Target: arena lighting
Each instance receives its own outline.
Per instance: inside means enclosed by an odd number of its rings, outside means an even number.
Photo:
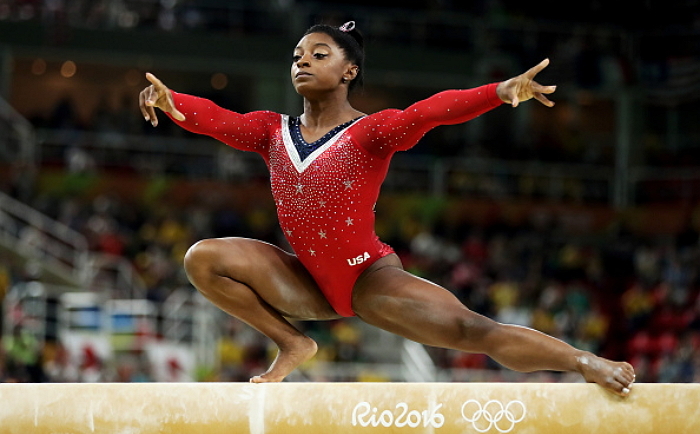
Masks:
[[[375,433],[440,434],[508,433],[513,434],[591,434],[695,434],[700,432],[700,419],[697,414],[700,397],[700,384],[634,384],[629,397],[621,398],[593,384],[542,383],[284,383],[262,384],[240,383],[157,383],[11,384],[0,384],[0,434],[98,433],[181,434],[247,434],[371,434]]]
[[[60,71],[61,75],[66,78],[70,78],[74,76],[77,72],[77,68],[76,63],[70,60],[66,60],[62,65]]]
[[[211,80],[211,87],[217,90],[222,90],[227,87],[228,83],[228,77],[223,73],[219,72],[212,75]]]

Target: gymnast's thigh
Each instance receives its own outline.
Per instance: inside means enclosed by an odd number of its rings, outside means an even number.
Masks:
[[[258,240],[234,237],[202,240],[189,249],[185,262],[189,275],[194,274],[189,270],[201,267],[209,268],[212,273],[245,285],[253,291],[263,300],[284,316],[294,319],[307,320],[323,320],[340,318],[323,295],[314,279],[295,255],[289,253],[274,245]],[[197,264],[187,266],[188,262]]]
[[[464,348],[466,344],[460,341],[464,335],[464,331],[468,328],[478,334],[486,330],[494,322],[470,310],[445,288],[406,272],[398,265],[390,262],[360,277],[353,291],[353,308],[357,316],[367,323],[421,343],[448,348]]]

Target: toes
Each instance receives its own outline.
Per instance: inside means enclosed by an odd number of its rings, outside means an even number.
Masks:
[[[624,371],[622,367],[617,367],[613,369],[613,373],[614,379],[623,384],[629,383],[631,379],[628,373]]]
[[[628,396],[630,394],[632,386],[631,383],[626,383],[628,384],[617,382],[615,386],[615,389],[618,395],[624,397]]]
[[[623,397],[627,397],[632,389],[630,389],[631,385],[630,384],[626,385],[618,381],[608,381],[606,385],[608,389],[619,396]]]
[[[613,393],[621,397],[627,397],[631,391],[632,381],[629,381],[621,375],[622,369],[616,367],[613,371],[612,375],[607,376],[603,381],[599,383],[603,387]]]
[[[278,382],[278,380],[271,379],[267,377],[264,375],[258,375],[250,378],[250,383],[254,383],[258,384],[265,383],[274,382]]]
[[[252,383],[271,383],[282,382],[284,378],[285,377],[274,377],[264,374],[262,375],[255,376],[251,378],[250,378],[249,382]]]
[[[623,363],[620,369],[620,373],[619,377],[624,381],[620,381],[624,384],[627,384],[628,386],[635,381],[636,375],[632,366],[627,363]]]

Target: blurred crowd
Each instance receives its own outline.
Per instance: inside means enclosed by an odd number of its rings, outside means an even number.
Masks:
[[[682,232],[671,236],[636,236],[622,227],[605,234],[569,235],[556,225],[556,216],[533,216],[532,221],[514,226],[496,220],[488,225],[475,225],[469,222],[447,223],[439,219],[429,224],[417,216],[405,216],[399,225],[379,220],[380,235],[397,250],[409,271],[444,285],[470,308],[499,321],[530,326],[588,350],[613,358],[629,360],[638,370],[638,381],[700,382],[700,244],[698,234],[699,210]],[[65,199],[42,197],[32,205],[86,236],[93,251],[123,256],[133,263],[147,284],[147,298],[160,304],[173,289],[188,285],[181,262],[188,247],[198,239],[222,236],[253,237],[286,247],[271,209],[240,209],[222,204],[195,203],[177,208],[158,199],[138,207],[117,196],[101,195],[90,199],[83,197]],[[208,377],[239,381],[263,370],[274,355],[268,341],[236,320],[226,320],[220,347],[221,369]],[[373,361],[362,350],[362,335],[352,322],[338,321],[326,323],[302,323],[298,325],[320,342],[320,361],[350,362]],[[19,332],[3,341],[5,367],[24,366],[27,378],[35,378],[38,350]],[[443,350],[431,350],[439,367],[446,369],[498,369],[487,357]],[[21,277],[4,268],[0,274],[5,290]],[[52,358],[56,360],[56,349],[52,347]]]
[[[527,132],[518,127],[525,121],[505,112],[489,117],[481,129],[489,131],[488,138],[477,140],[460,130],[443,128],[428,135],[417,153],[449,157],[460,156],[591,164],[613,167],[615,158],[616,130],[620,121],[616,106],[621,88],[634,90],[635,116],[634,155],[643,165],[688,166],[700,164],[700,149],[693,144],[700,133],[696,123],[698,110],[695,103],[700,85],[699,16],[696,9],[670,14],[674,10],[649,1],[639,7],[639,20],[627,20],[624,6],[597,2],[580,2],[566,13],[538,12],[536,17],[528,14],[519,3],[505,0],[485,0],[468,3],[445,0],[405,2],[335,2],[331,5],[299,0],[200,2],[189,0],[125,0],[120,2],[72,0],[0,0],[0,21],[62,22],[66,28],[145,29],[186,34],[199,31],[215,34],[278,36],[291,41],[316,21],[340,22],[354,17],[373,46],[437,47],[447,52],[465,53],[466,71],[477,84],[506,79],[523,71],[547,56],[554,60],[541,79],[554,80],[560,89],[555,99],[560,109],[546,118],[528,114],[533,119]],[[102,133],[170,135],[176,131],[165,121],[155,130],[140,120],[133,92],[117,108],[102,104],[90,119],[77,119],[74,105],[81,103],[75,95],[59,102],[51,113],[32,117],[38,127],[87,130]],[[388,106],[402,107],[441,89],[397,88]],[[231,86],[224,92],[218,92],[222,106],[239,111],[252,111],[254,104],[231,96]],[[445,73],[453,73],[450,65],[445,65]],[[664,19],[671,14],[675,20]]]
[[[420,216],[404,215],[400,222],[383,221],[378,212],[379,236],[397,250],[409,271],[443,285],[473,310],[506,323],[528,325],[574,345],[619,360],[629,360],[637,368],[637,381],[700,382],[700,209],[692,212],[683,231],[674,234],[638,234],[618,224],[605,233],[569,234],[556,224],[556,216],[533,215],[529,222],[511,224],[497,219],[488,223],[427,221]],[[552,53],[560,59],[556,75],[575,89],[555,123],[548,120],[536,135],[518,134],[501,125],[514,125],[513,119],[494,118],[488,126],[490,141],[470,144],[470,151],[484,157],[613,165],[612,148],[582,135],[600,123],[611,127],[594,138],[611,145],[613,128],[595,115],[613,118],[614,104],[604,101],[596,106],[595,92],[642,82],[652,85],[652,100],[664,108],[651,107],[641,140],[657,145],[672,133],[660,119],[672,120],[673,111],[698,81],[697,53],[679,49],[680,63],[646,43],[643,49],[617,36],[618,32],[568,32],[566,38],[559,29],[569,21],[552,17],[534,32],[513,1],[451,1],[388,2],[384,6],[401,7],[415,12],[407,15],[371,10],[369,2],[353,2],[353,11],[374,42],[470,50],[482,60],[474,71],[480,82],[500,80],[530,65],[540,53]],[[86,236],[90,250],[126,258],[145,281],[147,299],[161,304],[175,288],[188,286],[182,263],[185,252],[195,241],[208,237],[245,236],[288,247],[279,230],[270,199],[247,206],[226,200],[225,196],[203,193],[187,204],[169,200],[170,179],[162,171],[152,171],[147,187],[130,198],[106,191],[95,195],[90,188],[108,163],[93,156],[87,132],[142,136],[143,141],[154,135],[189,137],[165,121],[157,130],[143,121],[133,101],[126,98],[120,107],[101,106],[90,120],[79,120],[70,99],[59,102],[48,117],[36,117],[31,120],[36,127],[58,133],[59,146],[68,144],[49,162],[67,174],[48,188],[37,183],[43,169],[18,166],[0,188]],[[159,0],[160,1],[0,0],[0,21],[39,21],[56,34],[56,44],[68,27],[207,31],[228,34],[298,35],[310,23],[323,18],[341,21],[349,15],[340,1],[333,10],[312,11],[310,1],[214,2],[209,7],[195,1]],[[133,354],[109,366],[95,354],[84,354],[78,367],[70,366],[66,350],[59,341],[40,342],[27,331],[15,326],[0,342],[0,381],[153,381],[152,367]],[[233,318],[223,321],[217,370],[197,373],[200,380],[243,381],[265,370],[275,355],[269,341]],[[363,331],[352,320],[297,325],[320,343],[316,362],[355,363],[378,361],[363,351]],[[429,350],[439,368],[454,373],[455,380],[463,369],[496,371],[500,368],[487,357],[446,350]],[[700,161],[696,147],[672,149],[662,145],[646,159],[672,166]],[[465,134],[428,135],[427,141],[439,142],[443,147],[422,146],[420,153],[436,152],[447,157],[464,151]],[[15,284],[35,277],[27,267],[0,262],[0,296]],[[488,26],[470,26],[467,32],[462,21],[452,26],[446,18],[452,13],[471,14],[473,20],[485,18],[504,25],[489,31]],[[611,20],[625,16],[623,9],[591,1],[600,9],[577,15]],[[664,36],[664,47],[674,45],[674,38],[687,38],[685,30]],[[514,143],[517,137],[527,137],[528,143]]]
[[[341,23],[351,19],[369,36],[372,44],[397,46],[430,47],[441,50],[456,50],[489,59],[480,72],[498,79],[506,78],[539,61],[545,55],[557,59],[559,84],[571,78],[582,89],[593,90],[611,88],[624,84],[642,83],[663,90],[652,97],[674,104],[685,99],[697,89],[698,75],[695,71],[699,54],[696,43],[699,37],[700,15],[690,3],[672,6],[651,1],[643,3],[636,9],[638,20],[628,20],[628,9],[622,3],[591,1],[578,2],[565,11],[548,8],[546,2],[530,2],[527,6],[509,0],[484,0],[469,2],[447,0],[364,2],[319,2],[304,0],[229,1],[157,0],[88,1],[84,0],[0,0],[0,21],[42,23],[53,44],[60,44],[70,39],[70,29],[75,28],[200,33],[234,36],[257,35],[297,38],[307,27],[317,22]]]
[[[373,14],[383,14],[401,9],[407,17],[395,17],[385,26],[400,34],[400,29],[392,27],[393,21],[400,22],[408,17],[424,14],[423,22],[447,14],[465,14],[493,20],[529,17],[532,13],[531,8],[541,9],[537,18],[555,20],[559,22],[588,22],[625,24],[631,27],[642,25],[623,21],[626,11],[624,6],[585,2],[575,5],[565,14],[539,7],[547,3],[534,1],[528,8],[517,2],[505,0],[483,0],[464,2],[452,0],[370,1],[337,1],[330,5],[308,0],[239,0],[234,2],[219,0],[205,2],[193,0],[123,0],[116,2],[105,0],[96,1],[78,0],[2,0],[0,4],[0,19],[22,21],[39,20],[47,24],[100,28],[123,28],[148,27],[169,31],[205,29],[209,31],[256,33],[287,29],[290,23],[284,22],[283,15],[292,12],[303,12],[312,16],[318,13],[340,15],[352,12],[356,17],[366,19]],[[641,18],[656,5],[648,4],[646,8],[640,8]],[[404,36],[409,37],[405,28]]]
[[[410,255],[406,259],[413,272],[441,283],[452,291],[470,308],[502,322],[529,326],[559,338],[577,347],[618,360],[629,360],[636,368],[638,381],[680,382],[700,382],[700,247],[698,233],[700,226],[700,210],[696,210],[695,221],[675,236],[636,236],[621,228],[610,233],[575,236],[558,233],[556,221],[535,219],[529,224],[513,227],[497,224],[491,227],[462,227],[463,236],[437,231],[423,232],[412,238],[409,244]],[[436,357],[444,368],[493,369],[495,364],[485,356],[448,351],[435,351]]]

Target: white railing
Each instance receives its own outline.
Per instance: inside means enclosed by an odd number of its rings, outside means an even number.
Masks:
[[[141,277],[126,258],[89,251],[87,239],[80,233],[0,191],[0,245],[47,270],[74,286],[108,291],[114,298],[145,298],[146,286]]]
[[[0,244],[26,258],[37,261],[45,268],[74,284],[81,284],[86,283],[89,252],[86,238],[81,234],[63,224],[48,217],[27,205],[14,199],[6,194],[0,192]]]
[[[217,351],[222,329],[220,319],[223,313],[200,294],[191,288],[180,288],[173,291],[169,297],[164,301],[162,310],[163,322],[163,336],[170,342],[190,346],[194,352],[197,363],[201,366],[214,366],[218,365]]]
[[[0,98],[0,132],[0,161],[5,161],[15,163],[20,162],[26,164],[33,164],[36,159],[36,139],[34,129],[30,122],[20,114],[4,99]]]
[[[86,281],[92,289],[107,290],[113,298],[130,299],[141,299],[146,298],[146,284],[131,262],[123,257],[109,254],[90,252],[88,256],[88,260],[85,275]]]
[[[11,336],[17,330],[21,329],[23,333],[28,333],[32,335],[38,345],[43,345],[46,334],[47,324],[47,292],[43,284],[36,282],[22,282],[13,286],[8,292],[0,305],[3,309],[3,322],[2,327],[4,336]]]
[[[436,381],[437,375],[437,369],[430,356],[425,349],[423,345],[407,339],[403,342],[402,355],[402,371],[405,381],[410,382],[432,382]]]
[[[194,336],[192,297],[189,291],[182,289],[177,289],[171,293],[163,303],[163,310],[164,314],[163,323],[163,334],[165,338],[178,343],[191,342]]]

